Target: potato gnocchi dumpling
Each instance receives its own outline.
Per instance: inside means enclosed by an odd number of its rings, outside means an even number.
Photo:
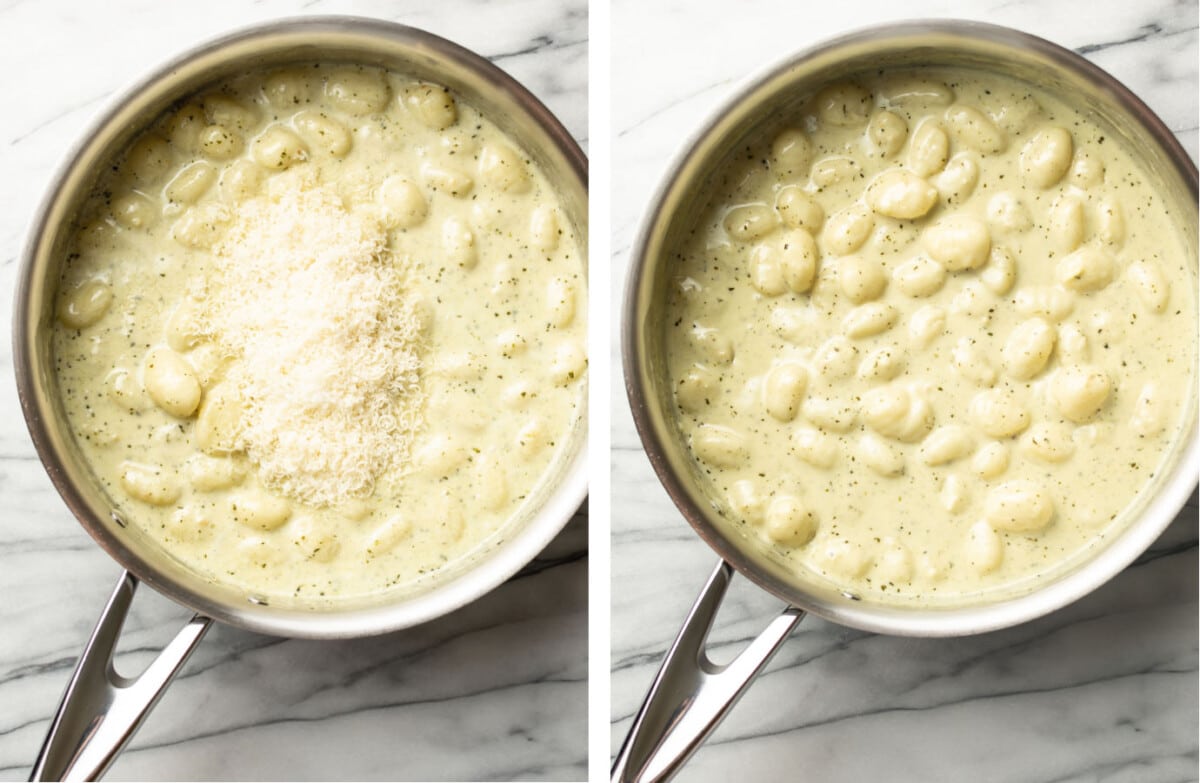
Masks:
[[[1056,98],[1003,76],[932,69],[855,75],[819,90],[744,139],[731,176],[718,176],[671,253],[671,276],[682,283],[668,301],[664,338],[678,429],[724,519],[803,576],[878,599],[934,604],[981,591],[1019,589],[1085,552],[1130,506],[1172,446],[1196,374],[1196,270],[1163,200],[1116,135]]]
[[[372,66],[311,64],[246,74],[210,86],[153,121],[115,160],[84,207],[57,292],[53,344],[61,394],[75,437],[121,515],[193,569],[274,603],[324,604],[392,590],[420,591],[521,524],[581,424],[586,380],[587,281],[579,235],[558,195],[528,151],[447,88]],[[818,261],[814,239],[797,227],[795,241],[774,244],[782,290],[805,290]],[[702,408],[719,388],[706,366],[677,389],[681,404]],[[774,392],[780,414],[798,410],[800,393],[782,376]],[[313,268],[345,269],[348,258],[362,267],[308,286]],[[732,350],[720,332],[700,333],[711,357]],[[737,449],[716,437],[709,448],[719,461]],[[390,448],[377,459],[366,445],[373,432]],[[406,335],[402,351],[386,350],[395,335]],[[260,260],[285,259],[284,271]],[[798,162],[800,148],[781,153]],[[790,541],[803,533],[794,519]]]

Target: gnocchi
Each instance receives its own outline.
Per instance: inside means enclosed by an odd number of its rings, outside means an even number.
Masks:
[[[843,322],[844,330],[849,337],[857,339],[871,337],[886,331],[894,325],[899,315],[898,311],[891,305],[879,302],[871,302],[862,305],[849,312]]]
[[[861,203],[856,203],[830,216],[825,223],[822,235],[825,246],[834,254],[845,255],[853,252],[861,247],[867,240],[874,227],[874,219],[868,207]]]
[[[997,374],[989,359],[980,349],[975,339],[970,337],[962,337],[957,342],[951,353],[953,367],[959,375],[977,385],[987,387],[994,385],[997,379]]]
[[[994,294],[1002,296],[1008,293],[1013,287],[1016,281],[1016,264],[1011,253],[1006,248],[993,246],[988,262],[979,275],[981,282]]]
[[[1110,197],[1101,200],[1098,205],[1096,221],[1097,225],[1096,234],[1104,244],[1119,249],[1123,244],[1126,237],[1124,211],[1119,201]]]
[[[1147,382],[1142,388],[1135,402],[1130,424],[1131,428],[1140,436],[1144,438],[1159,434],[1166,428],[1167,404],[1164,393],[1160,385],[1154,382]]]
[[[710,372],[700,365],[692,365],[691,370],[676,383],[676,402],[682,410],[691,413],[695,413],[708,404],[708,399],[716,392],[716,384]]]
[[[1021,152],[1019,161],[1021,174],[1035,186],[1041,189],[1050,188],[1063,178],[1071,164],[1073,152],[1073,140],[1069,131],[1060,127],[1050,127],[1039,131],[1026,143]]]
[[[466,198],[472,190],[474,185],[474,179],[459,169],[450,166],[433,163],[427,163],[420,168],[421,179],[424,185],[430,189],[458,198]]]
[[[858,416],[857,407],[851,402],[835,398],[815,396],[810,395],[803,401],[801,409],[805,418],[823,430],[840,433],[847,433],[854,425]]]
[[[1079,199],[1065,194],[1056,199],[1050,208],[1048,231],[1058,252],[1069,252],[1078,248],[1084,238],[1085,224],[1083,204]]]
[[[302,517],[293,521],[289,526],[293,544],[304,559],[327,564],[336,558],[340,550],[340,543],[335,534],[323,531],[318,523],[312,517]]]
[[[792,185],[781,189],[776,199],[775,207],[784,225],[793,228],[801,228],[814,235],[820,231],[825,218],[825,213],[823,207],[800,187]]]
[[[789,289],[783,273],[779,257],[779,250],[775,245],[767,243],[759,243],[751,252],[749,256],[751,283],[758,292],[768,297],[774,297],[782,294]]]
[[[947,125],[959,143],[980,153],[993,154],[1003,151],[1007,143],[1004,132],[998,128],[986,115],[972,106],[956,104],[947,109],[944,116]]]
[[[1036,481],[1020,479],[1006,482],[992,489],[987,495],[984,506],[984,517],[993,528],[1004,532],[1029,533],[1039,531],[1048,525],[1054,516],[1054,505],[1045,488]]]
[[[286,69],[275,71],[266,75],[262,82],[260,89],[267,104],[276,109],[284,110],[296,107],[309,102],[311,93],[310,86],[306,75],[297,69]]]
[[[161,136],[152,133],[144,135],[135,141],[126,154],[124,164],[135,182],[144,185],[153,184],[162,178],[170,169],[173,159],[171,147]]]
[[[399,229],[411,229],[423,223],[428,214],[428,202],[418,186],[402,175],[393,175],[382,182],[379,189],[379,200],[383,210],[385,220]]]
[[[836,380],[848,377],[853,373],[859,354],[859,349],[850,339],[841,335],[835,335],[826,340],[816,351],[812,357],[812,366],[825,380]]]
[[[377,557],[385,554],[393,550],[412,535],[412,524],[410,519],[399,514],[388,519],[373,531],[367,539],[365,549],[368,557]]]
[[[181,489],[171,475],[161,466],[127,462],[123,462],[120,471],[120,484],[129,496],[143,503],[154,506],[165,506],[175,502],[181,494]]]
[[[930,211],[938,199],[938,190],[922,178],[902,168],[896,168],[885,171],[876,177],[867,188],[865,196],[868,204],[880,215],[901,219],[913,219],[921,217]]]
[[[127,229],[149,228],[158,219],[158,214],[151,200],[143,194],[132,192],[116,199],[113,204],[112,208],[114,220],[120,225]]]
[[[850,256],[839,260],[837,268],[839,286],[850,302],[861,304],[876,299],[883,294],[887,284],[887,279],[882,266],[878,261],[864,256]]]
[[[815,467],[827,469],[833,466],[838,456],[838,443],[835,438],[816,429],[805,427],[799,427],[794,432],[792,439],[796,454],[804,461]]]
[[[1087,246],[1076,251],[1061,260],[1056,267],[1055,273],[1058,281],[1063,287],[1076,292],[1089,293],[1102,289],[1110,283],[1114,275],[1114,263],[1112,257],[1104,250],[1098,247]]]
[[[836,126],[852,126],[861,125],[867,121],[871,105],[872,96],[869,91],[858,85],[851,83],[842,83],[827,87],[820,91],[814,99],[817,115],[820,121]]]
[[[910,297],[919,298],[929,297],[940,290],[946,279],[946,270],[941,264],[924,255],[919,255],[896,267],[892,275],[894,282],[901,291]]]
[[[817,161],[812,167],[810,177],[813,183],[820,188],[828,188],[860,178],[861,174],[861,166],[851,158],[844,156],[831,156]]]
[[[911,137],[906,166],[918,176],[927,177],[940,172],[949,160],[949,139],[939,123],[935,120],[927,118],[917,126]]]
[[[233,162],[222,171],[219,177],[218,186],[224,200],[235,204],[245,200],[257,192],[261,184],[261,170],[254,162],[244,159],[240,159]]]
[[[541,205],[534,210],[530,218],[530,236],[534,246],[543,251],[551,252],[557,249],[563,232],[560,227],[556,208],[549,205]]]
[[[1104,371],[1093,365],[1069,365],[1056,371],[1050,382],[1048,396],[1061,414],[1066,418],[1077,423],[1087,422],[1098,414],[1108,400],[1111,388],[1111,381]]]
[[[942,308],[932,305],[927,305],[914,312],[910,319],[908,327],[909,335],[916,346],[920,348],[926,347],[946,330],[946,313]]]
[[[441,86],[427,83],[414,86],[405,97],[405,103],[422,124],[434,130],[444,130],[455,124],[458,119],[458,111],[457,102],[450,90]]]
[[[797,414],[807,383],[807,372],[803,366],[793,362],[778,364],[768,373],[763,388],[764,407],[772,417],[782,422],[792,421]]]
[[[991,238],[985,224],[976,218],[964,215],[956,215],[941,219],[928,228],[925,238],[925,244],[930,256],[948,270],[953,272],[976,269],[984,264],[991,249]]]
[[[238,522],[249,527],[264,531],[275,530],[288,520],[292,513],[292,507],[288,501],[265,492],[250,490],[229,497],[229,517]]]
[[[771,149],[772,157],[784,176],[802,176],[806,174],[812,157],[812,146],[805,132],[799,129],[787,129],[780,133],[773,142]]]
[[[178,418],[186,418],[196,411],[201,399],[201,387],[192,369],[178,354],[166,347],[160,346],[150,351],[147,355],[143,369],[143,381],[146,393],[161,409]]]
[[[774,499],[766,510],[764,528],[767,536],[773,542],[800,548],[810,542],[816,533],[817,519],[811,510],[796,496],[783,495]]]
[[[1006,369],[1011,376],[1019,380],[1027,380],[1038,374],[1046,365],[1054,348],[1058,332],[1044,319],[1035,317],[1025,320],[1013,329],[1003,347],[1003,359]]]
[[[57,315],[60,322],[69,329],[81,330],[93,325],[106,314],[111,305],[113,297],[111,289],[103,280],[90,280],[66,292],[61,296],[57,310]]]
[[[779,261],[779,268],[784,282],[791,291],[799,294],[808,292],[814,283],[819,255],[815,240],[809,232],[801,227],[783,234]]]
[[[904,360],[903,353],[898,349],[892,346],[883,346],[873,350],[865,356],[858,366],[856,373],[858,378],[868,381],[889,381],[904,371]]]
[[[238,155],[242,151],[244,144],[242,137],[235,132],[221,125],[209,125],[200,132],[198,140],[200,151],[209,158],[219,161],[228,160]]]
[[[1021,445],[1024,452],[1044,462],[1059,463],[1070,458],[1075,449],[1070,430],[1062,424],[1052,422],[1042,421],[1036,423],[1022,436]]]
[[[475,267],[478,261],[478,253],[475,235],[465,221],[455,217],[449,217],[442,225],[442,248],[447,259],[458,266],[468,270]]]
[[[901,475],[905,469],[905,462],[904,455],[898,450],[879,437],[871,433],[867,433],[859,437],[857,444],[857,453],[860,460],[872,470],[882,477],[895,477]]]
[[[934,184],[941,197],[945,199],[948,205],[961,204],[972,195],[979,178],[979,166],[972,155],[965,153],[961,153],[952,157],[941,172],[934,180]]]
[[[1007,470],[1009,463],[1009,450],[1005,445],[997,441],[992,441],[979,448],[971,460],[971,469],[982,479],[993,479],[1001,475]]]
[[[1005,191],[995,195],[989,200],[986,213],[989,224],[995,232],[1014,234],[1019,234],[1026,231],[1032,227],[1033,221],[1025,204],[1012,192]]]
[[[949,462],[963,458],[972,452],[973,445],[970,432],[958,424],[947,424],[931,432],[920,445],[919,456],[926,465],[945,465]]]
[[[308,159],[308,148],[295,132],[281,125],[273,125],[266,130],[253,142],[252,151],[254,161],[265,168],[276,170],[285,169]]]
[[[1001,564],[1004,554],[1004,543],[994,528],[986,522],[978,522],[969,528],[963,548],[963,553],[968,564],[977,574],[985,574],[995,571]]]
[[[216,172],[213,166],[205,162],[199,161],[184,168],[168,184],[164,195],[168,201],[185,204],[193,204],[206,192],[216,179]]]
[[[727,500],[731,508],[743,518],[755,524],[761,524],[764,518],[765,510],[765,502],[754,481],[748,480],[739,480],[733,484],[727,496]]]
[[[344,158],[348,153],[352,144],[352,138],[348,128],[343,124],[323,113],[314,111],[306,111],[298,113],[292,122],[311,148],[315,148],[335,158]]]
[[[742,205],[731,209],[724,219],[724,228],[732,238],[742,241],[751,241],[762,237],[774,230],[778,223],[778,219],[773,209],[764,204],[759,203]]]
[[[233,460],[209,457],[202,454],[196,454],[187,460],[185,468],[189,484],[198,491],[209,492],[231,488],[241,483],[246,478],[246,472],[243,466]]]
[[[549,323],[553,326],[560,329],[569,326],[575,316],[577,294],[575,285],[568,279],[561,277],[554,277],[547,283],[546,308],[549,315]]]
[[[880,109],[873,114],[868,126],[867,133],[870,142],[881,157],[888,158],[895,156],[900,150],[907,138],[908,130],[907,124],[901,116],[886,109]]]
[[[479,162],[480,174],[484,181],[503,191],[514,193],[523,193],[528,191],[531,186],[525,163],[512,147],[502,142],[498,142],[484,148]]]
[[[1133,289],[1147,310],[1153,313],[1160,313],[1164,311],[1169,298],[1169,289],[1166,279],[1158,265],[1150,260],[1143,259],[1135,262],[1129,266],[1126,275],[1132,284]]]
[[[1027,408],[1011,391],[1004,389],[994,389],[978,393],[971,399],[969,412],[977,427],[986,434],[995,438],[1004,438],[1013,436],[1025,430],[1031,422],[1031,417]]]
[[[893,383],[885,386],[876,387],[863,396],[863,420],[871,428],[888,437],[907,442],[919,441],[934,425],[934,413],[928,403],[914,392],[898,384]]]
[[[745,437],[732,428],[713,425],[704,425],[696,430],[691,439],[691,447],[700,459],[717,467],[736,467],[748,458],[748,447]]]
[[[390,98],[390,92],[387,82],[380,71],[375,69],[357,68],[344,68],[330,74],[325,81],[324,88],[326,97],[334,107],[350,115],[355,116],[377,113],[384,109]]]
[[[969,492],[965,481],[959,475],[950,475],[945,481],[939,494],[939,501],[945,510],[953,514],[959,514],[966,508],[969,502]]]

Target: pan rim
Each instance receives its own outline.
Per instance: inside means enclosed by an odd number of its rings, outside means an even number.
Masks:
[[[1200,468],[1200,440],[1197,432],[1195,378],[1185,424],[1192,431],[1173,446],[1174,464],[1139,516],[1071,572],[1013,598],[934,608],[861,600],[847,593],[831,601],[764,571],[724,533],[708,506],[671,465],[674,445],[653,416],[655,382],[641,348],[648,342],[641,318],[650,285],[647,272],[656,262],[648,257],[658,231],[668,224],[667,204],[687,182],[698,178],[686,172],[694,165],[703,168],[706,141],[728,129],[726,118],[751,102],[753,97],[790,71],[814,60],[869,43],[909,41],[938,36],[966,45],[980,42],[1029,52],[1090,83],[1135,120],[1172,165],[1195,202],[1197,195],[1197,167],[1159,118],[1141,100],[1115,78],[1081,56],[1045,39],[1005,26],[955,19],[915,19],[860,28],[821,42],[776,61],[734,87],[687,138],[668,163],[648,203],[631,249],[622,306],[621,345],[626,392],[637,432],[660,483],[685,520],[709,547],[752,583],[784,601],[830,621],[863,630],[903,636],[944,637],[982,633],[1027,622],[1073,602],[1095,590],[1133,562],[1162,534],[1191,494]]]
[[[588,498],[587,394],[582,392],[570,450],[560,455],[552,485],[544,488],[544,500],[500,540],[428,589],[371,605],[329,609],[287,609],[245,600],[237,605],[198,593],[170,578],[128,546],[93,510],[81,488],[72,481],[49,425],[56,419],[49,400],[37,392],[37,362],[32,324],[40,309],[31,296],[37,259],[54,230],[51,214],[64,198],[63,191],[92,146],[91,138],[112,124],[125,105],[171,78],[178,70],[241,45],[276,40],[276,49],[309,44],[328,34],[347,37],[364,46],[368,43],[405,47],[469,71],[525,114],[564,163],[565,188],[577,188],[583,199],[580,218],[580,256],[586,270],[586,205],[588,162],[584,152],[563,125],[536,96],[495,64],[452,41],[416,27],[368,17],[322,15],[285,17],[242,27],[206,40],[157,65],[109,98],[78,136],[52,174],[32,218],[19,258],[13,308],[13,360],[20,407],[41,463],[72,515],[105,552],[141,581],[191,610],[226,624],[275,636],[321,639],[340,639],[387,633],[423,623],[449,613],[495,589],[531,561],[556,537]]]

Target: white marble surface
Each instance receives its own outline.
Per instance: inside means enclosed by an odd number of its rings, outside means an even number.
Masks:
[[[582,513],[524,574],[464,610],[422,627],[383,637],[335,643],[282,640],[219,627],[211,632],[114,769],[109,779],[577,780],[586,776],[587,520]],[[74,523],[40,467],[21,418],[11,374],[9,322],[15,265],[25,225],[60,155],[108,95],[170,55],[218,33],[256,21],[300,14],[345,13],[399,20],[441,34],[487,56],[530,87],[582,141],[587,133],[587,5],[581,0],[339,2],[280,0],[252,3],[206,0],[200,3],[121,0],[101,3],[0,1],[0,179],[0,366],[0,496],[6,512],[0,516],[0,779],[25,779],[76,658],[117,578],[118,568]],[[185,610],[142,589],[126,633],[127,668],[136,671],[188,616]]]
[[[1180,781],[1197,779],[1197,507],[1195,496],[1167,534],[1133,567],[1077,604],[1024,626],[976,637],[936,641],[876,636],[806,618],[737,708],[679,776],[682,781],[1079,781]],[[613,271],[615,290],[621,290],[630,243],[652,190],[678,146],[740,80],[790,52],[854,27],[901,18],[956,16],[1016,26],[1081,52],[1130,86],[1162,116],[1194,158],[1197,150],[1197,8],[1195,2],[1054,2],[1035,0],[782,3],[749,1],[648,3],[616,0],[613,7]],[[681,519],[654,477],[632,426],[617,371],[613,376],[612,749],[614,753],[667,647],[717,559]],[[782,605],[737,579],[712,637],[717,659],[732,657]]]

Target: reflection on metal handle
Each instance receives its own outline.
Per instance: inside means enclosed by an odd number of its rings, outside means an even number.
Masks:
[[[715,665],[706,655],[705,644],[733,573],[731,565],[721,561],[698,598],[665,659],[617,757],[612,770],[612,783],[656,783],[671,779],[719,724],[805,614],[803,610],[790,606],[769,624],[733,662],[723,666]]]
[[[79,661],[54,718],[29,780],[95,780],[104,773],[137,730],[210,626],[210,618],[197,615],[178,633],[139,678],[124,678],[114,670],[113,655],[137,585],[137,579],[124,571]]]

